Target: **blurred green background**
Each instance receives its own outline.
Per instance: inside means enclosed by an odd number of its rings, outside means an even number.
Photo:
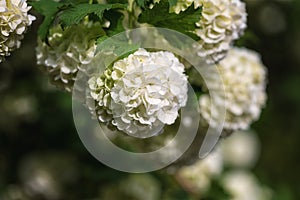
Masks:
[[[37,67],[35,57],[36,34],[39,21],[38,19],[27,33],[20,49],[16,51],[5,62],[0,64],[0,199],[68,199],[104,199],[105,193],[112,189],[108,186],[122,185],[122,181],[128,174],[116,171],[104,166],[90,155],[81,142],[74,127],[72,116],[71,97],[67,94],[57,90],[49,85],[47,78]],[[269,186],[275,193],[274,199],[281,200],[287,200],[300,199],[300,72],[300,0],[247,0],[248,16],[248,31],[245,37],[238,43],[261,53],[263,62],[268,67],[268,102],[259,121],[252,125],[261,140],[261,154],[254,171],[262,183]],[[172,199],[188,199],[188,196],[171,177],[159,172],[154,172],[155,181],[149,178],[149,183],[157,181],[160,188]],[[31,198],[23,196],[23,192],[32,194]],[[146,188],[151,191],[151,186]]]

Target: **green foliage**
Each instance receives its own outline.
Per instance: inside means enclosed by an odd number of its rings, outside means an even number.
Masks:
[[[292,191],[288,186],[284,185],[280,185],[280,186],[276,191],[276,195],[273,195],[273,200],[292,200],[296,199]]]
[[[106,0],[107,4],[113,4],[118,3],[127,5],[128,4],[128,0]]]
[[[170,7],[175,6],[177,4],[178,0],[168,0]]]
[[[221,184],[218,180],[212,180],[211,186],[209,191],[205,194],[203,194],[203,200],[230,200],[232,198],[230,194],[227,193]]]
[[[145,5],[146,1],[144,0],[136,0],[136,1],[138,5],[139,6],[143,8],[145,7]]]
[[[145,8],[145,7],[147,4],[152,2],[153,3],[151,0],[136,0],[136,2],[138,5],[139,6],[143,8]],[[178,0],[168,0],[170,7],[171,7],[176,5]]]
[[[125,30],[122,24],[123,23],[124,15],[119,12],[115,10],[112,10],[109,12],[104,13],[104,18],[110,21],[110,27],[105,30],[107,35],[108,36],[112,36],[118,33],[125,31]]]
[[[199,38],[193,31],[197,28],[195,24],[197,22],[199,22],[201,15],[201,8],[194,9],[194,5],[193,4],[186,10],[178,14],[174,13],[169,13],[169,11],[170,3],[169,3],[165,1],[161,1],[159,4],[155,4],[155,6],[151,9],[146,7],[139,17],[138,21],[141,23],[147,23],[157,27],[168,28],[183,33],[196,40],[199,40]],[[172,5],[174,2],[176,1],[172,1]]]
[[[118,36],[114,37],[102,36],[104,37],[100,37],[97,41],[97,46],[96,53],[101,52],[111,52],[119,58],[127,57],[130,53],[131,54],[136,51],[140,48],[140,45],[138,44],[133,44],[125,38],[120,37]]]
[[[118,4],[79,4],[71,7],[63,11],[59,16],[60,21],[61,21],[64,26],[69,26],[71,25],[80,23],[81,20],[86,16],[90,14],[94,14],[98,16],[100,20],[102,19],[104,11],[112,9],[125,8],[126,8],[126,5],[116,3]]]
[[[70,4],[74,5],[82,3],[86,3],[88,1],[86,0],[62,0],[59,2],[66,4]]]
[[[46,38],[50,28],[57,17],[57,16],[63,26],[69,26],[75,24],[79,24],[82,19],[86,16],[91,14],[95,14],[99,19],[101,21],[106,10],[110,10],[126,8],[127,4],[121,4],[117,3],[113,4],[95,4],[81,3],[87,1],[79,0],[65,0],[60,2],[56,2],[51,0],[41,0],[39,1],[32,2],[30,3],[35,10],[45,17],[42,24],[40,26],[38,32],[39,37],[43,40]],[[120,14],[116,14],[113,10],[110,15],[115,15],[114,18],[120,18]],[[118,26],[113,26],[112,28],[116,28]],[[114,24],[116,20],[111,23]],[[121,28],[118,25],[119,30]]]
[[[235,46],[241,47],[246,46],[258,46],[260,42],[260,40],[256,34],[255,36],[255,33],[249,30],[245,32],[243,36],[242,35],[240,39],[235,42]]]
[[[38,32],[39,37],[43,40],[45,39],[48,33],[48,31],[54,20],[56,15],[60,9],[60,8],[64,6],[65,4],[58,2],[57,2],[50,0],[39,0],[41,1],[31,2],[30,1],[30,5],[32,5],[35,10],[36,10],[45,17],[42,24],[40,26]]]

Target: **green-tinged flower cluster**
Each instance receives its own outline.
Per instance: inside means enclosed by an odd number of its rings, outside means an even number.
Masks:
[[[106,124],[107,125],[112,128],[113,127],[111,123],[112,119],[112,111],[108,108],[110,108],[111,101],[111,97],[110,93],[112,88],[114,84],[114,81],[111,76],[112,70],[111,68],[107,68],[99,77],[94,76],[90,78],[88,83],[91,91],[90,94],[92,99],[91,103],[95,103],[93,102],[95,101],[99,102],[96,105],[95,109],[91,109],[93,105],[90,106],[90,109],[93,113],[93,110],[97,113],[92,114],[96,115],[99,121]]]
[[[38,44],[36,51],[37,62],[46,73],[49,77],[52,84],[59,88],[63,89],[71,93],[78,70],[85,71],[87,65],[91,63],[94,57],[96,46],[95,42],[97,37],[101,34],[102,28],[99,23],[82,23],[78,25],[73,25],[64,29],[62,29],[60,25],[58,25],[50,29],[49,34],[46,41],[44,42],[38,39]]]

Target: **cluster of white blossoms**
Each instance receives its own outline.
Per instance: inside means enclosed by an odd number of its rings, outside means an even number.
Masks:
[[[57,87],[65,90],[71,93],[78,70],[84,70],[87,65],[92,62],[95,53],[96,47],[95,41],[101,29],[101,25],[97,23],[82,23],[82,24],[70,26],[64,30],[59,25],[50,29],[48,39],[47,37],[47,42],[42,42],[41,39],[38,39],[38,45],[36,49],[37,64],[41,66],[43,70],[47,73],[50,78],[50,82]]]
[[[202,7],[202,14],[200,22],[196,25],[200,27],[200,28],[196,30],[196,34],[200,37],[200,42],[199,40],[200,47],[198,51],[198,56],[205,58],[208,63],[215,63],[219,61],[225,57],[227,52],[231,48],[233,41],[239,38],[243,33],[246,27],[247,17],[245,6],[245,4],[239,0],[202,0],[200,4]]]
[[[173,53],[165,51],[153,52],[149,52],[144,49],[140,49],[126,58],[117,61],[101,75],[92,77],[89,81],[90,94],[96,102],[96,108],[98,119],[102,122],[110,123],[119,130],[133,136],[142,137],[146,132],[151,131],[156,134],[160,131],[165,124],[173,124],[178,116],[178,110],[186,104],[187,100],[187,78],[184,72],[184,65],[180,63]],[[100,111],[97,111],[99,107]]]
[[[208,191],[211,185],[212,179],[215,177],[220,176],[223,170],[223,161],[221,149],[218,148],[209,154],[206,158],[202,160],[198,160],[197,162],[192,165],[188,166],[185,166],[179,169],[177,173],[179,177],[179,178],[185,180],[182,182],[186,181],[189,183],[191,192],[198,194],[200,193],[200,194],[204,193]]]
[[[160,182],[155,177],[148,173],[143,173],[145,174],[130,174],[125,178],[118,182],[110,183],[112,184],[107,184],[103,187],[101,188],[100,197],[94,199],[109,200],[125,199],[144,200],[153,200],[164,199],[166,198],[162,198],[163,194],[163,193]]]
[[[227,165],[232,167],[241,168],[249,168],[253,167],[256,163],[260,150],[260,142],[258,138],[257,139],[257,135],[250,131],[236,131],[229,137],[223,140],[221,144],[220,144],[222,151],[224,162]]]
[[[200,37],[198,51],[198,55],[206,60],[207,63],[215,63],[219,61],[225,57],[227,52],[231,48],[233,41],[239,38],[243,34],[245,29],[247,26],[247,16],[245,3],[244,3],[239,0],[179,0],[175,6],[171,7],[171,11],[178,13],[185,10],[194,3],[195,8],[202,7],[202,13],[200,21],[196,25],[198,28],[194,32]]]
[[[216,126],[221,121],[219,117],[223,117],[221,113],[221,108],[225,106],[226,114],[224,124],[224,128],[228,130],[248,129],[250,124],[259,117],[261,110],[265,103],[266,99],[265,87],[266,83],[266,70],[260,59],[260,56],[256,53],[247,49],[237,48],[233,48],[229,52],[226,58],[221,61],[217,66],[220,76],[210,76],[206,81],[211,85],[210,90],[217,94],[213,99],[207,94],[202,95],[199,100],[200,106],[200,112],[203,119],[212,126]],[[226,93],[222,93],[222,85],[216,84],[221,76],[225,92]]]
[[[226,172],[222,180],[222,185],[224,185],[224,189],[231,195],[231,200],[266,200],[273,199],[272,192],[270,189],[260,183],[257,177],[256,177],[250,172],[246,170],[233,170],[235,171]]]
[[[33,20],[35,20],[35,17],[27,13],[32,8],[27,5],[26,1],[22,0],[1,0],[0,3],[0,64],[4,60],[6,56],[9,56],[11,52],[20,47],[21,43],[20,41],[23,37],[24,34],[27,29],[27,27],[31,25]]]
[[[189,166],[185,166],[179,169],[177,173],[177,181],[186,189],[197,196],[203,196],[208,192],[215,191],[211,183],[215,181],[229,194],[231,200],[267,200],[272,199],[272,193],[270,189],[261,184],[255,175],[250,171],[257,161],[258,152],[256,148],[259,142],[255,133],[248,131],[243,132],[240,131],[236,132],[230,137],[221,142],[221,146],[217,146],[215,150],[210,153],[207,157]],[[232,140],[227,143],[226,140]]]

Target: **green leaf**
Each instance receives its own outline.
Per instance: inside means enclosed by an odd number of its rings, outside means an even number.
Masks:
[[[145,0],[136,0],[137,5],[143,8],[145,7]]]
[[[249,47],[250,45],[250,47],[254,46],[254,47],[259,45],[260,44],[260,40],[258,36],[253,32],[249,30],[247,30],[242,37],[241,37],[235,42],[235,46],[241,47],[245,46]]]
[[[101,51],[108,51],[113,52],[116,56],[120,57],[120,56],[124,57],[126,53],[127,52],[133,53],[132,52],[137,50],[140,46],[138,45],[134,45],[130,44],[128,39],[125,34],[117,35],[119,36],[111,37],[113,36],[124,31],[126,31],[125,30],[122,24],[123,23],[124,15],[118,11],[112,10],[112,11],[104,13],[104,18],[110,21],[110,25],[109,28],[105,29],[106,33],[106,35],[99,38],[98,37],[97,44],[97,48],[96,53],[100,52]]]
[[[97,46],[96,53],[101,52],[111,52],[120,59],[121,58],[127,57],[130,54],[134,52],[140,48],[140,44],[133,44],[128,41],[127,38],[118,36],[114,37],[102,36],[104,37],[100,37],[97,41]]]
[[[42,23],[39,28],[38,33],[39,37],[44,41],[48,33],[48,31],[54,20],[57,13],[61,7],[65,5],[66,4],[64,4],[50,0],[39,0],[41,1],[31,2],[30,1],[30,5],[37,11],[42,15],[45,17]]]
[[[228,200],[232,199],[232,197],[224,188],[220,181],[218,180],[213,179],[211,183],[210,189],[206,193],[202,194],[201,199],[206,200],[220,200],[220,199],[224,200]]]
[[[107,4],[116,4],[114,3],[126,4],[127,5],[128,4],[128,0],[106,0]]]
[[[176,5],[178,1],[179,0],[168,0],[170,7],[172,7]]]
[[[195,24],[197,22],[199,22],[201,15],[201,8],[194,9],[194,5],[193,4],[186,10],[178,14],[174,13],[169,13],[169,3],[165,1],[161,1],[159,4],[155,4],[155,5],[152,9],[148,8],[145,9],[141,14],[137,20],[141,23],[146,23],[151,24],[157,27],[167,28],[180,32],[189,36],[195,40],[199,40],[199,38],[193,31],[197,28]],[[170,0],[170,3],[174,3],[176,1]]]
[[[77,4],[79,5],[72,6],[72,7],[65,10],[59,15],[59,18],[63,25],[65,26],[69,26],[71,25],[80,23],[81,20],[86,16],[90,14],[94,14],[98,16],[100,20],[102,19],[104,11],[112,9],[126,8],[126,5],[122,4]]]
[[[72,4],[73,5],[82,3],[86,3],[88,1],[86,0],[61,0],[60,2],[64,3],[65,4]]]

